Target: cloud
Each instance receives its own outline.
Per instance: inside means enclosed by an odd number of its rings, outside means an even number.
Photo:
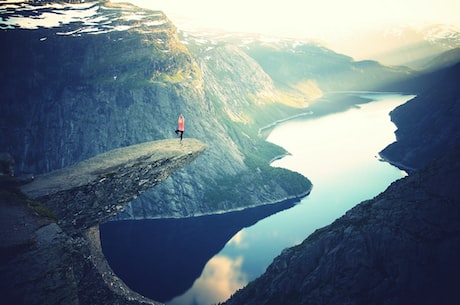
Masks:
[[[230,239],[227,244],[229,245],[233,244],[236,248],[247,248],[248,246],[246,242],[245,244],[244,236],[245,234],[243,230],[241,230]]]
[[[230,297],[235,291],[241,288],[248,283],[246,274],[242,272],[241,268],[243,263],[243,258],[241,257],[232,258],[221,255],[217,255],[210,260],[206,265],[200,278],[197,279],[191,288],[184,294],[167,303],[171,305],[178,304],[213,304],[224,301]]]

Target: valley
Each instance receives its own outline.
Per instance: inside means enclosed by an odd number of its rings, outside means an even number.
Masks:
[[[200,34],[179,30],[164,12],[108,1],[74,3],[45,1],[41,3],[0,3],[0,40],[2,44],[0,83],[0,147],[2,167],[0,201],[5,211],[20,218],[5,218],[6,232],[12,232],[20,224],[31,225],[6,242],[2,242],[0,272],[3,291],[11,303],[26,304],[116,304],[158,304],[125,287],[110,271],[103,256],[92,254],[100,252],[99,225],[109,219],[95,217],[90,225],[71,231],[65,223],[85,215],[71,191],[62,193],[63,200],[73,202],[69,211],[53,211],[67,202],[38,203],[21,193],[18,185],[57,170],[63,170],[107,152],[155,141],[179,141],[174,132],[179,114],[185,114],[184,144],[195,139],[207,148],[195,161],[174,170],[170,177],[115,212],[109,211],[112,221],[148,221],[204,217],[262,209],[262,217],[250,217],[242,226],[250,225],[293,204],[309,199],[317,183],[309,173],[269,165],[273,160],[290,154],[290,150],[266,140],[286,118],[322,119],[369,105],[369,97],[344,93],[369,91],[416,96],[411,102],[398,107],[389,114],[396,127],[396,141],[379,153],[384,160],[408,172],[409,176],[393,184],[384,192],[359,204],[328,225],[302,237],[276,257],[264,273],[230,298],[227,304],[282,304],[285,299],[297,304],[325,304],[321,300],[330,299],[331,303],[378,304],[407,304],[407,295],[419,304],[427,304],[444,294],[443,304],[449,304],[455,293],[450,280],[458,271],[455,255],[459,242],[457,148],[459,144],[458,123],[460,93],[457,85],[460,59],[456,32],[429,42],[448,46],[410,66],[387,65],[373,60],[356,60],[313,41],[226,33]],[[115,193],[129,190],[129,182],[122,180]],[[226,236],[236,234],[242,228],[231,226]],[[439,284],[432,286],[429,278],[435,278]],[[27,287],[27,293],[12,287]],[[412,256],[419,268],[410,263]],[[442,268],[447,261],[451,269]],[[213,251],[222,246],[221,240]]]

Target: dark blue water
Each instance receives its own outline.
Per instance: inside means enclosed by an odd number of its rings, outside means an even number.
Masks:
[[[224,247],[227,242],[242,228],[252,226],[258,221],[285,209],[292,208],[296,201],[287,201],[282,203],[221,214],[179,219],[163,219],[110,222],[100,226],[101,242],[105,256],[115,272],[129,286],[138,292],[155,300],[164,302],[188,290],[199,276],[207,262]]]
[[[169,305],[207,305],[226,300],[230,295],[253,279],[262,274],[271,261],[285,248],[298,244],[315,230],[330,223],[358,203],[379,194],[393,181],[402,177],[404,173],[378,158],[378,152],[395,140],[394,134],[395,126],[390,122],[389,111],[413,97],[394,94],[370,93],[355,93],[360,96],[376,100],[344,112],[313,119],[302,118],[284,123],[274,129],[267,140],[285,148],[291,155],[271,164],[294,170],[310,178],[314,185],[312,192],[298,204],[286,203],[224,214],[184,219],[145,220],[108,223],[101,227],[101,237],[104,253],[115,272],[134,290],[153,299],[165,302]]]

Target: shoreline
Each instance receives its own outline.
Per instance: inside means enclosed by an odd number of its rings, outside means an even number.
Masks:
[[[327,95],[332,95],[343,94],[355,96],[367,100],[364,102],[358,102],[348,106],[344,108],[340,108],[329,112],[323,113],[315,113],[314,111],[310,110],[314,104],[304,108],[306,111],[283,119],[277,120],[258,129],[258,136],[263,136],[263,133],[267,132],[274,128],[278,125],[291,120],[305,116],[311,116],[316,118],[315,114],[320,117],[334,113],[338,113],[343,112],[347,110],[353,106],[358,107],[362,104],[366,104],[374,101],[378,102],[380,100],[378,98],[374,98],[374,95],[404,95],[413,96],[412,98],[408,99],[408,101],[417,95],[406,92],[377,91],[332,91],[324,94],[323,97],[314,102],[321,102],[321,99],[327,99]]]
[[[234,209],[216,211],[208,213],[198,213],[193,215],[183,216],[149,217],[142,218],[138,217],[127,219],[118,219],[110,220],[110,222],[140,221],[145,220],[182,219],[207,216],[218,215],[235,212],[240,212],[248,209],[252,209],[265,206],[271,205],[275,205],[280,204],[278,205],[286,204],[292,202],[294,206],[310,194],[313,186],[311,188],[300,194],[286,197],[283,199],[269,202],[265,202],[260,204],[256,204],[238,208],[232,208]]]
[[[274,128],[280,124],[281,124],[290,120],[295,119],[300,117],[312,115],[313,113],[310,109],[309,111],[300,113],[292,116],[290,116],[284,119],[277,120],[271,123],[260,128],[259,128],[258,132],[258,136],[261,137],[263,133],[269,131],[269,130]]]
[[[379,155],[379,161],[388,163],[389,164],[403,171],[408,175],[418,169],[411,167],[405,165],[400,162],[392,161],[389,157],[385,157],[382,153],[383,152],[379,152],[378,157]]]

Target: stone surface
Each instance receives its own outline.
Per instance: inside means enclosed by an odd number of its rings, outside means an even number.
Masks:
[[[179,143],[179,139],[149,142],[117,149],[99,155],[66,168],[38,176],[31,183],[21,186],[21,190],[28,196],[45,204],[55,212],[61,227],[68,231],[85,229],[106,221],[124,209],[126,205],[140,194],[161,183],[173,172],[192,161],[205,150],[206,146],[198,140],[188,138]]]

